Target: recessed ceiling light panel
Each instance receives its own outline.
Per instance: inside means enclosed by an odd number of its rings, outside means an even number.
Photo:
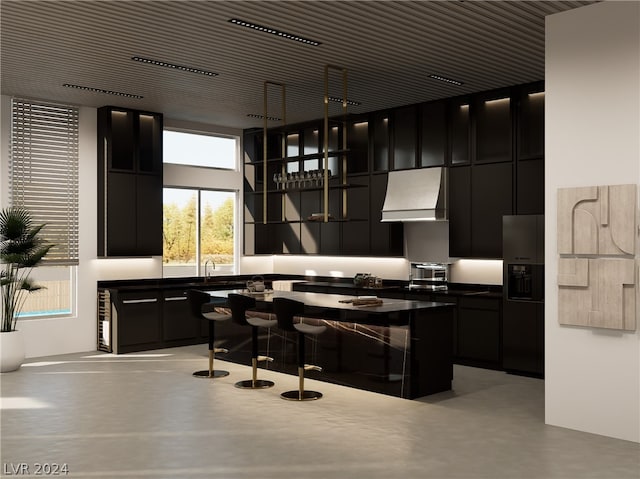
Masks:
[[[327,100],[338,103],[343,103],[343,99],[339,97],[329,96]],[[358,106],[362,104],[359,102],[347,99],[346,104],[354,106]]]
[[[272,28],[256,24],[242,20],[233,18],[227,21],[231,22],[230,23],[259,31],[302,43],[313,46],[317,46],[321,45],[321,42],[302,37],[298,35],[285,32]]]
[[[65,84],[62,86],[70,88],[78,89],[95,93],[99,93],[119,96],[129,98],[138,99],[142,99],[144,96],[139,95],[121,92],[97,88],[78,85],[70,84]]]
[[[200,74],[207,76],[217,76],[218,73],[200,69],[198,68],[180,65],[175,64],[158,60],[151,59],[135,56],[130,59],[138,62],[156,65],[181,71]]]
[[[463,85],[463,82],[456,80],[440,76],[441,75],[430,74],[429,77],[430,78],[444,82],[455,85],[459,86]]]
[[[248,117],[260,119],[264,119],[264,115],[256,114],[247,114]],[[281,121],[282,119],[277,117],[267,116],[267,120],[274,121]]]

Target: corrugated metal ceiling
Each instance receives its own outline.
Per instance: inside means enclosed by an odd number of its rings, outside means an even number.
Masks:
[[[544,16],[595,2],[577,1],[159,1],[46,1],[2,0],[1,11],[1,93],[91,106],[114,105],[161,112],[170,118],[244,128],[262,126],[261,120],[247,117],[247,113],[263,114],[263,81],[268,80],[287,84],[286,115],[289,123],[322,117],[323,77],[325,63],[346,68],[349,73],[349,97],[362,105],[348,108],[350,112],[365,112],[544,79]],[[310,46],[228,23],[233,17],[319,41],[321,46]],[[220,75],[211,77],[131,61],[134,55],[216,72]],[[62,84],[72,84],[141,95],[141,100],[65,88]],[[269,115],[280,116],[279,90],[270,88]],[[337,71],[330,76],[330,93],[341,98],[343,88]],[[432,73],[464,82],[460,87],[428,78]],[[336,103],[331,113],[340,111]]]

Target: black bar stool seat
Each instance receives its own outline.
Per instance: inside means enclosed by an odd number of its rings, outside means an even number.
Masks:
[[[197,317],[208,320],[208,336],[209,368],[206,370],[200,370],[193,373],[193,377],[213,379],[228,376],[229,372],[225,370],[214,370],[214,357],[216,353],[228,353],[228,350],[224,348],[217,348],[214,346],[215,336],[215,322],[229,320],[232,316],[225,312],[216,311],[206,312],[202,311],[204,305],[210,302],[211,297],[207,292],[196,290],[189,290],[187,294],[192,313]]]
[[[273,361],[271,357],[258,355],[258,328],[264,328],[268,329],[278,324],[273,314],[251,310],[256,307],[256,302],[254,298],[248,296],[231,293],[228,296],[228,304],[231,311],[232,320],[236,323],[243,326],[251,326],[252,334],[252,352],[251,356],[252,368],[252,378],[247,380],[238,381],[234,386],[245,389],[262,389],[272,387],[275,382],[257,378],[257,370],[258,362]]]
[[[326,326],[320,325],[313,325],[301,322],[296,322],[296,320],[304,321],[304,303],[287,298],[273,298],[273,308],[280,329],[297,333],[297,342],[298,350],[297,354],[299,385],[298,389],[284,392],[280,396],[287,400],[302,401],[315,400],[323,397],[321,392],[304,389],[304,372],[307,370],[323,371],[321,367],[309,364],[305,364],[305,343],[306,335],[318,335],[322,333],[326,330]]]

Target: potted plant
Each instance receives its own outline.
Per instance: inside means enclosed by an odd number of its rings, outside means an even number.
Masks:
[[[53,245],[46,245],[39,236],[40,231],[45,225],[33,226],[30,212],[26,209],[21,207],[8,207],[0,211],[0,316],[0,372],[6,372],[18,369],[24,360],[25,355],[24,340],[21,331],[16,330],[17,319],[28,293],[43,288],[32,283],[30,277],[32,268],[38,264],[47,253]]]

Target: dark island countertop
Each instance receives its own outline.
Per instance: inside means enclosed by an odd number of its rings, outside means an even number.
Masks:
[[[335,310],[345,313],[363,313],[374,315],[385,315],[392,313],[430,309],[452,307],[449,303],[426,301],[382,298],[382,305],[355,305],[347,301],[350,297],[345,295],[294,291],[273,291],[262,293],[250,293],[245,290],[222,290],[220,291],[208,291],[212,297],[225,298],[231,293],[240,294],[246,294],[255,297],[257,302],[270,303],[276,298],[284,297],[302,302],[306,307],[322,310]]]

